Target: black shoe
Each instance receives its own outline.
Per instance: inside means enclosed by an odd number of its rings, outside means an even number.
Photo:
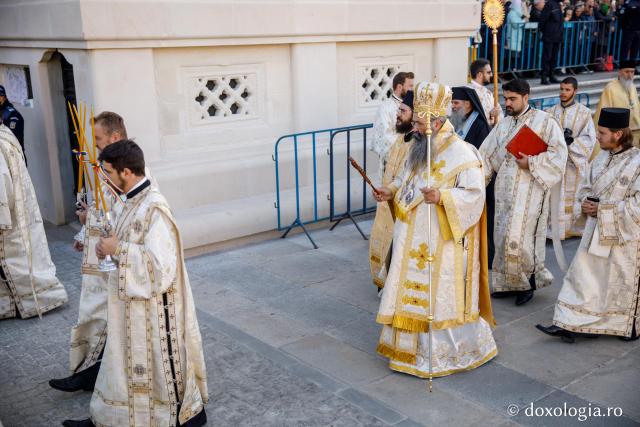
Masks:
[[[549,79],[549,82],[555,84],[560,84],[558,83],[562,82],[553,75],[551,75]]]
[[[518,294],[515,300],[515,305],[518,306],[524,305],[532,299],[534,294],[534,290],[532,289],[530,290],[524,291]]]
[[[564,330],[564,329],[561,328],[555,325],[548,326],[544,326],[538,323],[535,327],[546,334],[553,336],[560,336]]]
[[[493,298],[500,299],[510,297],[515,295],[517,294],[513,291],[505,291],[501,292],[495,292],[491,293],[491,297]]]
[[[100,366],[100,361],[89,368],[85,370],[75,373],[72,376],[60,379],[53,379],[49,381],[49,385],[53,388],[62,391],[69,392],[73,392],[81,390],[88,391],[92,391],[94,388]]]
[[[622,336],[618,338],[623,341],[628,342],[634,341],[640,339],[640,335],[636,335],[636,336],[626,337]]]
[[[67,420],[63,421],[62,425],[65,427],[95,427],[94,423],[88,418],[89,419],[79,420]]]
[[[185,422],[185,424],[180,424],[178,420],[177,425],[179,427],[200,427],[206,425],[207,421],[206,413],[205,412],[204,407],[199,413]]]
[[[539,330],[551,336],[560,337],[564,342],[571,343],[575,343],[575,334],[571,332],[557,326],[553,325],[546,327],[539,324],[535,326]]]

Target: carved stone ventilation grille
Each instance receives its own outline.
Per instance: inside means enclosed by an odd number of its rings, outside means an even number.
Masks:
[[[255,105],[254,102],[254,85],[255,79],[250,75],[239,74],[237,75],[232,75],[201,78],[196,78],[196,94],[194,99],[200,121],[208,121],[219,118],[250,116],[254,114]]]
[[[379,103],[392,95],[392,82],[394,75],[400,71],[401,65],[378,65],[376,66],[368,66],[362,68],[362,79],[361,83],[362,91],[361,91],[363,103],[372,104]]]

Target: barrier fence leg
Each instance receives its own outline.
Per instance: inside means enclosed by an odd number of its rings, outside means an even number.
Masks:
[[[304,225],[299,219],[300,218],[296,218],[296,220],[289,226],[281,237],[282,239],[286,238],[288,234],[296,225],[301,227],[303,231],[315,249],[318,249],[319,247],[312,238]]]
[[[364,240],[368,240],[368,238],[359,226],[357,222],[351,214],[352,213],[348,212],[344,214],[331,226],[330,231],[334,231],[333,230],[343,219],[347,219],[347,218],[351,220],[357,229],[358,231],[362,236]]]

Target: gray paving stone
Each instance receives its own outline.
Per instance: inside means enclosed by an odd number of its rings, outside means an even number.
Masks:
[[[419,423],[426,425],[453,426],[468,425],[471,420],[478,420],[479,425],[495,425],[504,421],[504,417],[495,413],[446,390],[438,384],[447,380],[438,379],[434,380],[434,391],[430,394],[427,389],[427,382],[410,376],[397,374],[388,376],[382,379],[359,388],[359,390],[383,402]]]
[[[284,351],[344,382],[353,385],[374,381],[390,374],[386,361],[380,357],[376,357],[356,349],[351,346],[325,334],[320,334],[304,338],[282,347]]]
[[[498,413],[506,414],[508,406],[514,404],[520,407],[537,400],[553,392],[555,389],[518,372],[504,367],[493,361],[490,362],[476,369],[448,377],[442,383],[441,387],[458,395],[492,409]]]
[[[624,414],[635,421],[640,422],[640,398],[638,394],[640,382],[640,354],[636,352],[629,352],[617,360],[603,366],[599,366],[591,373],[566,387],[565,391],[592,402],[598,402],[601,406],[616,407],[622,408]]]
[[[375,322],[375,314],[369,313],[365,313],[354,320],[338,327],[326,331],[327,334],[341,340],[358,349],[370,354],[377,354],[376,350],[378,343],[382,326]]]
[[[372,314],[377,313],[380,301],[377,295],[377,288],[372,282],[368,272],[350,272],[342,274],[339,276],[323,282],[315,284],[309,286],[310,289],[314,289],[362,309]]]

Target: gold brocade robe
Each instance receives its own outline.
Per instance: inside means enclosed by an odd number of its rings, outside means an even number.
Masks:
[[[456,135],[451,124],[447,121],[433,140],[434,158],[430,182],[424,169],[415,174],[406,168],[391,188],[397,188],[394,201],[396,217],[391,265],[385,284],[376,321],[383,325],[378,352],[389,358],[391,369],[423,377],[428,376],[429,323],[430,286],[434,297],[433,309],[434,321],[431,325],[433,334],[433,376],[441,376],[477,367],[496,355],[497,351],[490,327],[495,324],[492,315],[487,276],[486,221],[484,217],[485,188],[481,161],[477,150]],[[420,189],[427,186],[438,188],[441,194],[441,206],[426,205]],[[429,241],[433,246],[432,253],[435,258],[430,282],[427,259]],[[431,208],[431,236],[428,235],[428,212]]]
[[[0,319],[16,317],[16,308],[23,319],[35,316],[39,313],[44,313],[62,305],[68,301],[66,290],[56,277],[56,269],[51,259],[42,219],[31,180],[27,170],[21,146],[11,130],[4,125],[0,126],[0,264],[5,277],[0,284]]]
[[[370,256],[370,266],[373,283],[380,288],[384,287],[384,282],[387,274],[385,262],[392,243],[393,235],[394,220],[389,203],[385,202],[377,204],[375,219],[371,231],[369,252]],[[382,181],[382,187],[389,186],[396,178],[401,173],[407,153],[412,145],[412,139],[405,142],[405,135],[401,135],[392,146],[389,152]]]
[[[120,241],[114,258],[118,263],[118,269],[109,273],[108,284],[108,337],[101,366],[90,405],[91,418],[96,426],[122,427],[127,426],[175,426],[178,416],[181,425],[200,412],[207,400],[207,381],[202,345],[194,303],[184,262],[182,243],[175,220],[164,197],[157,190],[148,187],[126,201],[118,220],[115,232]]]
[[[634,142],[637,147],[640,143],[640,101],[635,84],[631,86],[629,92],[617,79],[608,83],[605,87],[600,97],[594,117],[594,122],[597,127],[597,125],[602,108],[610,107],[619,108],[626,108],[630,109],[630,121],[629,126],[633,132],[634,136]],[[590,160],[593,160],[599,154],[600,150],[599,144],[596,144]]]
[[[579,218],[574,221],[573,211],[577,187],[585,176],[591,154],[596,143],[596,133],[590,109],[577,102],[566,108],[559,103],[546,111],[555,118],[562,129],[572,129],[574,141],[567,146],[568,152],[568,157],[565,171],[560,189],[559,217],[560,235],[561,239],[577,236],[581,236],[584,226],[584,218]]]
[[[95,247],[101,235],[101,224],[99,215],[93,204],[88,208],[87,223],[83,228],[81,233],[84,237],[81,291],[78,312],[78,319],[71,332],[69,358],[71,372],[77,372],[87,369],[97,362],[104,348],[107,336],[107,309],[108,293],[107,280],[109,274],[98,270],[97,266],[99,262],[95,251]],[[117,220],[118,215],[124,205],[113,192],[108,189],[106,183],[100,182],[107,206],[111,214],[113,225]],[[150,181],[152,187],[157,188],[157,183],[152,177],[148,168],[145,168],[145,175]]]
[[[613,155],[603,151],[594,159],[586,176],[580,187],[576,201],[575,211],[581,216],[580,203],[588,196],[598,197],[600,201],[596,218],[588,217],[580,245],[566,275],[556,304],[553,324],[574,332],[623,336],[630,337],[635,323],[636,331],[640,331],[639,303],[640,269],[640,150],[634,147],[621,153]]]
[[[567,161],[567,150],[562,130],[549,113],[530,108],[517,118],[509,116],[502,119],[485,140],[479,149],[485,168],[484,172],[487,183],[496,172],[495,191],[495,213],[494,232],[495,254],[492,269],[492,292],[527,290],[531,289],[529,278],[534,275],[537,289],[552,284],[553,275],[544,265],[547,228],[550,209],[550,197],[552,188],[561,182]],[[547,151],[529,158],[529,170],[519,168],[514,157],[507,151],[506,146],[525,123],[548,144]]]

